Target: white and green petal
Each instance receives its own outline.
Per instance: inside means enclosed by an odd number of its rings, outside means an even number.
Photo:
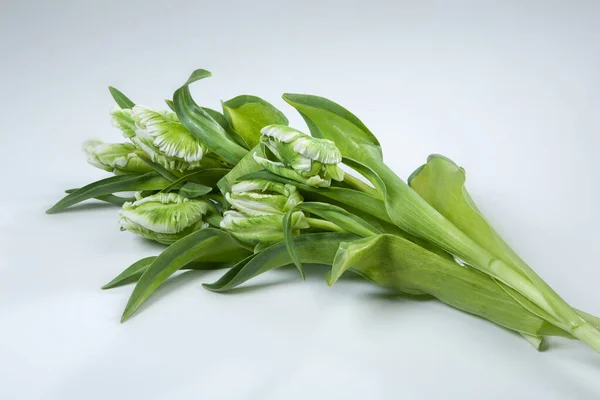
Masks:
[[[199,162],[203,157],[206,151],[205,146],[182,125],[175,113],[169,111],[155,110],[142,106],[136,106],[131,110],[136,123],[136,135],[140,135],[152,138],[154,144],[160,153],[177,160],[181,160],[191,163]]]
[[[205,228],[209,225],[204,221],[204,217],[213,207],[209,200],[188,199],[174,192],[160,193],[139,199],[134,202],[125,203],[121,211],[119,221],[122,229],[131,231],[149,239],[155,240],[165,244],[169,244],[197,230]]]
[[[168,169],[181,172],[185,172],[200,167],[202,159],[206,152],[205,146],[180,123],[175,113],[159,110],[155,110],[142,106],[135,106],[131,111],[136,124],[135,133],[130,139],[134,144],[148,155],[152,161],[157,163]]]
[[[130,138],[135,136],[136,125],[133,117],[131,109],[123,109],[116,107],[111,110],[111,119],[113,126],[121,130],[123,134],[126,138]]]
[[[88,163],[98,168],[118,174],[125,173],[144,173],[152,171],[152,168],[147,164],[135,153],[136,148],[133,144],[127,143],[106,143],[96,140],[88,140],[83,143],[83,147]]]
[[[319,175],[315,175],[308,177],[306,177],[294,169],[288,168],[281,162],[275,162],[259,156],[255,152],[254,157],[255,161],[268,171],[280,176],[314,187],[328,187],[331,183],[331,177],[322,177]]]
[[[288,145],[294,152],[312,160],[320,162],[324,164],[337,164],[342,161],[342,157],[341,153],[333,141],[325,139],[315,138],[301,132],[297,130],[284,125],[270,125],[263,128],[261,132],[264,136],[273,139],[277,142]]]
[[[274,244],[283,240],[284,236],[283,231],[283,220],[281,215],[271,215],[247,216],[237,211],[230,210],[224,213],[224,217],[220,224],[221,228],[227,231],[242,242],[250,245],[263,247]],[[310,227],[304,215],[300,210],[292,214],[292,234],[297,235],[301,229],[306,229]]]
[[[248,216],[275,214],[283,215],[287,211],[303,201],[302,197],[297,191],[296,186],[263,180],[251,180],[237,183],[232,186],[231,193],[226,193],[225,197],[228,203],[232,205],[235,209]]]
[[[281,176],[314,186],[326,187],[330,185],[332,179],[340,181],[344,179],[344,172],[338,165],[342,160],[342,156],[339,150],[332,141],[326,139],[314,138],[297,130],[284,125],[268,125],[261,130],[262,135],[261,142],[265,147],[266,158],[257,161],[266,169]]]

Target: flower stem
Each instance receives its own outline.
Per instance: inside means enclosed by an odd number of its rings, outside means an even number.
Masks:
[[[597,351],[600,352],[600,332],[591,324],[587,322],[583,321],[582,324],[574,328],[570,332],[571,334]]]
[[[347,184],[351,188],[368,194],[372,196],[377,198],[381,198],[380,193],[376,189],[354,176],[346,172],[344,176],[343,182]]]
[[[311,227],[333,232],[345,232],[347,231],[341,228],[337,225],[329,221],[308,217],[306,219],[307,223],[308,222]]]

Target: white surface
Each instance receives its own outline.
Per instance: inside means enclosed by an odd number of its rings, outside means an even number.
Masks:
[[[159,107],[196,67],[212,70],[214,77],[193,87],[197,101],[217,109],[220,101],[245,92],[266,98],[284,111],[296,127],[304,128],[300,118],[279,98],[282,92],[315,93],[334,99],[357,114],[381,139],[388,164],[405,177],[434,151],[445,154],[467,168],[470,193],[508,241],[560,293],[575,306],[600,315],[598,177],[600,86],[600,8],[595,2],[424,2],[371,2],[242,2],[74,1],[2,2],[0,18],[2,141],[2,194],[0,198],[0,398],[5,399],[400,399],[596,399],[600,397],[600,356],[577,342],[551,339],[551,350],[538,354],[521,337],[436,302],[384,297],[377,288],[358,280],[343,280],[330,289],[322,282],[322,271],[312,269],[307,282],[301,283],[293,270],[271,272],[227,296],[204,291],[199,283],[214,281],[220,273],[190,273],[167,282],[127,324],[118,323],[132,286],[104,292],[98,288],[136,259],[159,252],[158,248],[117,229],[116,208],[87,204],[50,217],[42,212],[60,198],[63,189],[79,186],[104,176],[84,163],[79,143],[91,136],[118,142],[120,134],[110,126],[108,111],[113,105],[106,87],[113,84],[140,103]]]

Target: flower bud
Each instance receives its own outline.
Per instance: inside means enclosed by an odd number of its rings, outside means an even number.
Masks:
[[[227,231],[240,241],[250,245],[256,246],[255,251],[269,246],[284,240],[283,227],[283,220],[282,215],[272,214],[249,216],[237,211],[229,210],[224,213],[224,217],[220,224],[221,228]],[[306,229],[310,227],[302,211],[292,212],[292,235],[298,235],[301,229]]]
[[[298,192],[295,186],[281,183],[264,180],[251,180],[239,182],[233,185],[231,189],[231,193],[226,193],[226,201],[239,211],[248,216],[275,214],[281,215],[303,201],[302,197]]]
[[[257,249],[268,246],[283,240],[283,217],[285,213],[303,201],[295,186],[266,180],[249,180],[234,184],[231,188],[231,193],[226,193],[226,201],[235,209],[224,212],[224,218],[220,224],[221,228],[226,230],[239,240],[250,245],[256,246]],[[292,212],[292,234],[298,234],[300,229],[305,229],[310,227],[307,222],[304,214],[300,211]]]
[[[144,173],[152,171],[152,168],[146,163],[135,153],[136,148],[133,144],[127,143],[105,143],[95,140],[88,140],[83,143],[83,147],[88,163],[96,167],[115,174],[136,173]]]
[[[120,213],[120,220],[121,230],[127,230],[138,234],[146,238],[165,244],[170,244],[186,236],[195,231],[208,227],[203,218],[214,206],[208,200],[188,199],[174,192],[160,193],[142,198],[137,194],[137,201],[125,203]]]
[[[137,105],[130,110],[116,108],[111,112],[113,124],[141,150],[145,152],[151,160],[170,170],[185,172],[200,167],[207,150],[203,143],[188,131],[181,123],[174,112],[157,110]]]
[[[311,186],[326,187],[331,184],[331,179],[341,181],[344,177],[344,171],[337,165],[343,160],[340,152],[332,141],[325,139],[314,138],[299,131],[284,125],[268,125],[261,130],[262,136],[261,141],[277,161],[254,155],[255,160],[267,170],[276,174]]]

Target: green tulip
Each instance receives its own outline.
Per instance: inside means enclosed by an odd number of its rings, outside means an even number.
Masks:
[[[96,140],[89,140],[84,142],[83,147],[88,163],[96,167],[115,174],[136,173],[144,173],[151,172],[152,168],[146,163],[135,153],[136,148],[133,144],[127,143],[106,143]]]
[[[187,130],[181,123],[174,112],[157,110],[137,105],[130,109],[115,108],[111,113],[114,126],[118,128],[134,143],[136,147],[145,152],[151,160],[172,171],[184,172],[204,166],[202,161],[207,152],[205,145]],[[215,159],[209,161],[214,164]]]
[[[138,234],[146,238],[165,244],[171,244],[195,231],[208,227],[208,223],[204,221],[204,216],[215,208],[209,200],[188,199],[174,192],[160,193],[146,197],[136,196],[137,201],[125,203],[120,213],[120,220],[121,230],[127,230]]]
[[[221,228],[227,231],[238,240],[249,245],[255,246],[255,253],[284,239],[282,215],[274,214],[266,214],[262,215],[248,216],[238,211],[232,210],[224,212],[224,217],[220,224]],[[300,210],[292,214],[292,234],[295,235],[299,234],[301,229],[306,229],[310,227],[304,215]]]
[[[311,186],[320,187],[330,186],[332,179],[339,181],[344,180],[344,172],[338,165],[343,160],[340,152],[332,141],[325,139],[314,138],[297,130],[284,125],[268,125],[261,130],[262,135],[261,142],[273,156],[277,160],[272,160],[254,155],[255,160],[265,169],[276,174]]]
[[[227,202],[234,208],[225,212],[219,227],[228,231],[239,240],[244,243],[255,246],[259,249],[276,243],[284,239],[283,226],[283,216],[287,211],[291,210],[303,201],[295,186],[266,180],[247,180],[232,185],[231,192],[225,194]],[[310,227],[303,212],[295,211],[292,217],[292,234],[298,234],[301,229],[305,229]]]
[[[296,186],[263,180],[250,180],[234,184],[231,189],[231,193],[226,193],[226,201],[239,211],[248,216],[275,214],[283,215],[287,211],[303,201],[302,197],[298,192]]]

